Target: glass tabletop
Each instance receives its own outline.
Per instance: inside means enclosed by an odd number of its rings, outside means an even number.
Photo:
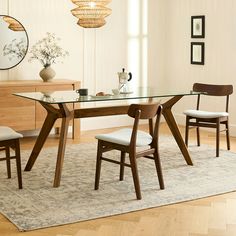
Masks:
[[[138,99],[151,98],[166,97],[181,96],[196,95],[201,94],[189,90],[187,91],[163,91],[160,89],[143,88],[139,88],[129,93],[116,95],[108,94],[104,96],[94,96],[96,95],[81,96],[75,91],[65,91],[43,92],[36,92],[14,93],[13,95],[33,100],[50,104],[73,103],[85,102],[108,101],[124,100],[131,99]]]

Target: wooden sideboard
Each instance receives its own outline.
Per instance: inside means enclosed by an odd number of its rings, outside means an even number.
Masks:
[[[39,80],[21,80],[13,81],[10,80],[6,81],[0,81],[0,126],[8,126],[18,131],[24,131],[40,129],[44,121],[46,114],[46,110],[37,102],[22,98],[12,95],[12,93],[21,92],[31,92],[38,91],[45,92],[58,91],[71,90],[75,90],[80,88],[80,82],[71,80],[54,80],[51,82],[43,82]],[[75,119],[70,122],[72,122],[73,132],[72,134],[73,138],[78,137],[80,133],[80,123],[78,119]],[[71,109],[77,108],[73,106],[78,106],[78,104],[70,104]],[[60,127],[60,123],[56,122],[54,128]]]

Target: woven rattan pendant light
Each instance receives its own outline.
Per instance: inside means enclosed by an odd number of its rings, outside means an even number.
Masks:
[[[7,27],[13,31],[25,31],[24,27],[15,19],[14,18],[9,16],[10,14],[10,0],[8,0],[7,3],[7,12],[8,16],[4,16],[3,19],[9,26]]]
[[[71,11],[73,15],[79,19],[78,23],[81,27],[88,28],[97,28],[101,27],[106,24],[105,17],[109,16],[111,13],[111,9],[106,7],[111,1],[112,0],[71,0],[72,2],[78,6],[78,7],[74,9]]]
[[[7,24],[9,24],[8,28],[14,31],[25,31],[25,30],[21,24],[16,20],[13,18],[8,16],[4,16],[3,19]]]

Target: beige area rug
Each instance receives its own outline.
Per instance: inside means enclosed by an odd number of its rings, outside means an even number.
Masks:
[[[109,163],[103,163],[101,177],[100,189],[97,191],[93,191],[94,181],[96,147],[96,143],[73,145],[67,145],[66,154],[61,184],[60,188],[52,188],[57,150],[56,148],[48,148],[43,150],[32,171],[23,173],[23,178],[24,190],[17,190],[17,181],[15,171],[13,174],[14,178],[10,180],[6,179],[5,163],[1,161],[0,172],[0,211],[4,215],[13,223],[17,226],[20,231],[25,231],[77,222],[92,219],[114,215],[154,207],[205,197],[236,190],[236,154],[231,152],[225,151],[220,151],[220,158],[215,158],[215,149],[207,146],[198,147],[190,146],[190,152],[194,163],[193,167],[187,166],[180,152],[173,139],[169,137],[161,137],[160,144],[160,151],[166,190],[160,190],[154,167],[153,161],[148,159],[139,159],[138,163],[140,174],[141,187],[143,198],[140,202],[136,199],[131,175],[129,167],[125,171],[125,179],[122,183],[118,181],[119,173],[119,166]],[[29,155],[30,151],[22,151],[23,168]],[[113,152],[112,154],[115,159],[119,152]]]

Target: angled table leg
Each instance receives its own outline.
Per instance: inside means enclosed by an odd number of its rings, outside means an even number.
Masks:
[[[190,156],[187,148],[182,137],[177,124],[174,118],[173,114],[171,110],[174,104],[175,104],[184,96],[180,95],[179,96],[175,96],[166,102],[162,104],[163,108],[163,113],[162,113],[173,135],[184,157],[188,165],[193,165],[193,163]]]
[[[41,104],[48,112],[45,120],[35,144],[25,168],[25,171],[30,171],[32,168],[43,146],[53,126],[55,122],[58,118],[58,114],[57,110],[53,107],[52,106],[41,103]]]
[[[62,118],[62,122],[58,150],[56,167],[55,174],[54,183],[53,187],[58,187],[60,186],[61,174],[63,165],[66,143],[66,142],[68,130],[70,120],[73,118],[74,113],[73,111],[69,111],[66,105],[67,104],[58,104],[59,108],[59,109],[56,108],[51,105],[41,102],[41,104],[47,111],[47,116],[45,120],[39,135],[37,139],[29,159],[25,168],[25,171],[30,171],[32,168],[50,132],[55,122],[58,118]]]
[[[53,187],[59,187],[60,185],[61,175],[63,166],[65,151],[67,137],[68,131],[69,123],[72,118],[74,113],[69,111],[65,104],[59,104],[60,110],[63,117],[62,120],[61,130],[59,143],[57,159],[55,174],[54,183]]]

